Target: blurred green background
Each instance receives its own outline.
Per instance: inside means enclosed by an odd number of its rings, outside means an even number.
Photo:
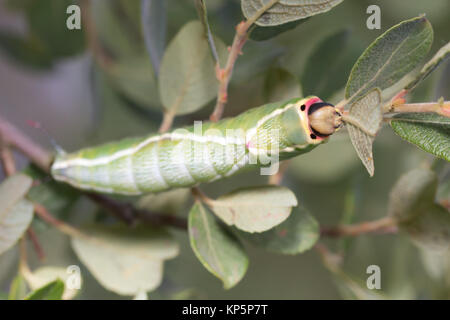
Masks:
[[[65,27],[66,14],[59,13],[73,1],[33,0],[0,0],[0,114],[28,133],[38,142],[50,148],[48,138],[42,133],[26,126],[26,120],[39,121],[64,149],[71,151],[81,147],[119,138],[156,132],[162,118],[153,72],[145,48],[140,25],[140,3],[136,0],[108,0],[92,1],[92,12],[101,44],[116,66],[109,69],[96,64],[87,48],[83,31],[68,31]],[[306,61],[318,44],[327,37],[341,30],[350,31],[347,45],[332,43],[326,50],[337,55],[346,54],[340,70],[320,76],[335,78],[334,82],[344,87],[352,64],[367,46],[384,31],[403,20],[425,13],[433,26],[435,37],[430,56],[440,47],[449,41],[450,19],[450,0],[423,1],[419,0],[346,0],[329,12],[312,17],[294,29],[268,41],[248,41],[237,63],[230,90],[225,116],[231,116],[266,102],[264,86],[268,72],[274,67],[282,67],[301,79],[304,89],[310,73],[304,73]],[[353,222],[375,219],[385,216],[389,192],[396,180],[405,172],[432,160],[431,156],[398,138],[390,128],[384,128],[374,144],[376,174],[370,178],[354,152],[345,132],[338,134],[327,144],[295,161],[290,168],[283,183],[291,189],[322,225],[335,225],[340,221],[349,202],[355,206]],[[315,251],[295,256],[273,254],[246,244],[250,262],[247,274],[237,286],[227,291],[197,260],[190,248],[186,233],[173,231],[181,246],[180,256],[166,262],[164,281],[160,288],[149,294],[150,298],[195,297],[217,299],[325,299],[342,298],[334,279],[324,267]],[[345,271],[365,282],[367,266],[375,264],[381,267],[383,292],[394,298],[449,298],[449,289],[425,267],[420,251],[403,234],[393,235],[368,235],[346,241]],[[206,0],[212,31],[229,45],[233,38],[235,25],[243,19],[239,0]],[[80,264],[70,247],[68,239],[56,231],[41,225],[37,230],[47,256],[45,263],[61,265]],[[443,96],[448,101],[450,97],[450,66],[448,62],[423,83],[410,100],[420,102],[431,101]],[[197,18],[193,0],[168,0],[168,42],[186,22]],[[214,197],[239,187],[267,183],[255,170],[205,187],[209,196]],[[17,249],[0,256],[0,288],[6,291],[17,270]],[[84,284],[80,298],[122,298],[101,287],[86,269],[82,268]],[[80,201],[68,212],[68,221],[76,223],[103,218],[93,205],[86,201]],[[375,3],[381,7],[381,30],[368,30],[366,26],[366,7]],[[199,112],[175,119],[175,126],[190,124],[193,120],[206,119],[214,107],[212,102]],[[335,250],[344,244],[339,239],[326,239],[325,243]],[[339,101],[339,92],[326,98],[333,102]],[[188,204],[176,213],[186,217]],[[41,265],[31,253],[32,267]],[[18,155],[22,167],[27,161]]]

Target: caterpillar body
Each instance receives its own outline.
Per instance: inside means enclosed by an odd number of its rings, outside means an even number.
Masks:
[[[133,138],[92,148],[86,148],[74,153],[57,155],[51,167],[51,173],[54,179],[68,183],[77,188],[105,193],[112,193],[130,195],[164,191],[173,188],[188,187],[230,176],[244,168],[253,166],[260,167],[267,166],[267,161],[261,161],[263,155],[283,160],[308,152],[323,142],[341,126],[341,115],[333,106],[314,96],[299,98],[279,103],[273,103],[251,109],[234,118],[227,118],[215,123],[205,122],[200,127],[197,125],[143,138]]]

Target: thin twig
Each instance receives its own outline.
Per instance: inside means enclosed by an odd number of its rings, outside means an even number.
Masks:
[[[280,185],[289,166],[290,162],[291,161],[287,160],[282,162],[279,164],[279,169],[277,173],[269,177],[268,183],[274,185]]]
[[[35,232],[32,228],[33,227],[29,227],[27,231],[27,235],[29,239],[30,239],[33,245],[35,251],[38,257],[39,261],[41,261],[41,262],[45,260],[45,253],[40,243],[36,233]]]
[[[389,112],[392,113],[409,113],[413,112],[417,113],[424,112],[432,112],[450,118],[450,101],[443,101],[441,102],[419,103],[402,104],[392,105],[386,107],[385,113]]]
[[[0,116],[0,135],[5,143],[19,150],[23,153],[35,164],[39,167],[46,172],[48,172],[52,161],[52,155],[48,151],[36,144],[24,134],[15,127],[5,120]]]
[[[175,117],[175,113],[172,111],[168,111],[164,113],[164,116],[161,124],[159,129],[159,133],[163,133],[169,131],[172,126]]]
[[[185,218],[183,218],[168,214],[151,212],[144,209],[139,209],[128,203],[124,203],[100,194],[92,193],[87,193],[88,197],[99,205],[107,210],[115,216],[124,221],[130,225],[134,225],[138,220],[142,222],[157,226],[160,225],[166,225],[181,229],[187,229],[187,222]]]
[[[45,207],[40,204],[34,203],[34,210],[35,212],[41,219],[50,224],[56,228],[63,233],[64,233],[70,236],[77,237],[87,237],[82,232],[66,223],[56,218],[52,215],[50,213]]]
[[[228,88],[237,58],[242,54],[242,48],[248,39],[250,27],[269,9],[280,0],[271,0],[256,12],[254,16],[245,21],[244,21],[237,25],[236,32],[229,54],[225,67],[222,69],[219,64],[216,64],[216,75],[219,82],[219,86],[216,104],[215,108],[210,117],[210,121],[217,122],[222,116],[225,105],[228,100]]]
[[[350,225],[343,225],[331,227],[325,227],[321,229],[321,236],[336,237],[357,236],[369,233],[393,233],[397,232],[397,223],[395,219],[391,217],[385,217],[377,220]]]
[[[3,143],[0,142],[1,143],[0,148],[0,161],[2,165],[5,175],[6,176],[10,176],[14,174],[16,170],[14,158],[10,148]]]

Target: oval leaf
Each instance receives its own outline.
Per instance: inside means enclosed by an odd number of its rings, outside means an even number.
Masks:
[[[450,161],[450,119],[433,113],[407,113],[394,116],[390,123],[392,128],[400,137],[437,157]]]
[[[23,198],[32,185],[32,179],[25,175],[21,174],[17,174],[6,179],[0,186],[0,254],[2,254],[14,245],[21,237],[30,225],[33,215],[33,204],[29,201]]]
[[[373,176],[374,172],[374,164],[372,150],[372,145],[376,135],[381,125],[383,117],[380,106],[381,102],[381,95],[379,89],[374,89],[357,101],[350,107],[349,114],[344,117],[351,141],[357,153],[370,175]]]
[[[165,52],[161,66],[159,78],[159,90],[162,102],[166,110],[179,115],[191,113],[199,109],[214,98],[217,93],[218,82],[215,75],[214,62],[209,52],[208,45],[204,35],[202,24],[198,21],[192,21],[185,25],[172,41]]]
[[[288,219],[271,230],[258,234],[250,234],[242,232],[240,234],[252,244],[266,248],[267,250],[283,254],[288,254],[293,255],[301,253],[312,248],[319,238],[319,227],[318,223],[313,216],[312,217],[305,208],[299,207],[294,210]]]
[[[397,219],[401,229],[409,234],[414,243],[429,250],[445,252],[450,249],[450,212],[440,205],[435,202],[438,180],[436,175],[432,170],[424,168],[419,168],[409,172],[400,178],[392,190],[390,197],[389,208],[388,214]]]
[[[292,191],[287,188],[279,186],[261,186],[236,190],[208,203],[215,214],[223,220],[228,225],[233,225],[242,230],[248,232],[261,232],[266,231],[281,223],[289,217],[293,207],[297,206],[297,200]]]
[[[140,227],[133,229],[122,226],[91,226],[82,230],[91,236],[72,238],[72,246],[80,260],[84,263],[97,280],[107,289],[122,295],[129,295],[134,296],[141,291],[150,291],[159,286],[162,280],[164,260],[174,258],[178,253],[178,245],[165,230],[159,230]]]
[[[36,290],[28,295],[25,299],[26,300],[61,300],[64,290],[64,282],[59,279],[56,280],[51,282]]]
[[[344,0],[241,0],[242,11],[247,19],[257,18],[256,24],[260,26],[274,26],[306,18],[318,14],[326,12],[343,1]]]
[[[223,281],[224,288],[228,289],[234,286],[243,278],[248,266],[248,259],[244,251],[242,246],[234,236],[216,221],[213,215],[200,203],[195,203],[189,214],[188,225],[190,243],[193,250],[197,257],[207,270]]]
[[[65,283],[71,275],[66,268],[49,266],[45,266],[37,269],[30,273],[24,275],[26,280],[28,284],[32,290],[37,290],[42,287],[46,284],[55,280],[60,279]],[[74,298],[77,294],[79,292],[78,289],[70,289],[69,287],[65,287],[62,297],[63,300],[69,300]]]
[[[420,61],[425,57],[431,46],[433,38],[433,31],[430,23],[425,17],[421,16],[403,22],[391,28],[375,40],[363,53],[354,66],[351,72],[347,83],[345,96],[348,102],[351,103],[361,97],[374,88],[378,88],[383,90],[393,85],[415,68]]]

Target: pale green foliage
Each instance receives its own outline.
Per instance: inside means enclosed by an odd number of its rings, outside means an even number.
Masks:
[[[246,240],[253,244],[264,248],[270,251],[283,254],[293,255],[302,253],[312,248],[319,238],[319,224],[311,214],[303,207],[301,206],[294,209],[290,216],[284,222],[265,232],[257,234],[240,233]]]
[[[353,67],[347,83],[345,96],[349,103],[350,103],[363,96],[375,87],[383,90],[390,87],[415,68],[420,61],[424,58],[430,49],[433,38],[433,32],[430,22],[424,17],[417,17],[412,19],[402,22],[388,30],[374,41],[364,52]]]
[[[213,215],[200,203],[196,202],[190,211],[188,220],[189,236],[192,249],[205,268],[217,277],[222,280],[225,288],[228,289],[236,285],[243,278],[248,266],[248,259],[239,241],[215,219]]]
[[[16,243],[27,229],[31,222],[33,215],[33,204],[24,198],[25,195],[30,188],[32,181],[28,176],[21,174],[17,174],[6,179],[0,186],[0,254],[2,254]]]
[[[214,98],[217,94],[218,82],[215,75],[214,62],[210,54],[201,22],[193,21],[184,26],[170,43],[164,55],[159,76],[159,90],[162,102],[166,110],[179,115],[191,113],[199,109]]]
[[[25,300],[61,300],[64,292],[64,283],[62,280],[58,279],[46,284],[43,286],[32,292],[26,297],[25,296]]]
[[[173,258],[178,254],[178,246],[166,231],[142,227],[131,229],[121,226],[106,226],[98,225],[82,228],[89,237],[72,237],[72,246],[80,259],[87,267],[97,280],[106,288],[119,294],[133,296],[142,290],[147,291],[153,290],[161,284],[163,272],[163,264],[165,260]]]
[[[67,280],[71,274],[67,272],[66,268],[62,267],[49,266],[45,266],[34,270],[30,273],[23,274],[31,290],[37,290],[45,285],[58,279],[62,280],[66,283]],[[68,300],[72,299],[79,293],[79,289],[65,287],[62,297],[63,300]],[[81,277],[80,273],[80,281],[80,286],[82,286]]]
[[[442,206],[437,204],[435,200],[438,180],[436,174],[429,169],[420,168],[411,171],[402,176],[398,181],[392,190],[389,205],[389,214],[397,219],[402,230],[408,233],[412,240],[417,244],[429,250],[434,250],[442,252],[447,252],[450,248],[450,212]]]
[[[450,161],[450,120],[449,118],[430,113],[412,113],[408,114],[400,114],[394,117],[393,118],[390,123],[394,131],[402,138],[416,145],[422,149],[440,158]]]
[[[257,19],[256,24],[260,26],[275,26],[302,19],[321,13],[328,11],[343,1],[344,0],[264,0],[241,0],[242,10],[246,18],[250,19],[256,15],[261,10],[263,10],[263,14]]]
[[[291,213],[293,207],[297,206],[297,200],[294,194],[288,188],[277,186],[263,186],[259,187],[240,189],[221,196],[216,200],[211,201],[209,204],[213,211],[218,216],[228,225],[233,225],[244,231],[251,232],[261,232],[266,231],[286,220]]]
[[[349,113],[350,114],[343,119],[347,122],[347,127],[351,141],[357,153],[370,175],[370,176],[374,176],[374,165],[372,149],[373,142],[382,122],[382,114],[380,106],[381,102],[381,97],[379,89],[374,89],[358,100],[354,102],[350,108]]]

